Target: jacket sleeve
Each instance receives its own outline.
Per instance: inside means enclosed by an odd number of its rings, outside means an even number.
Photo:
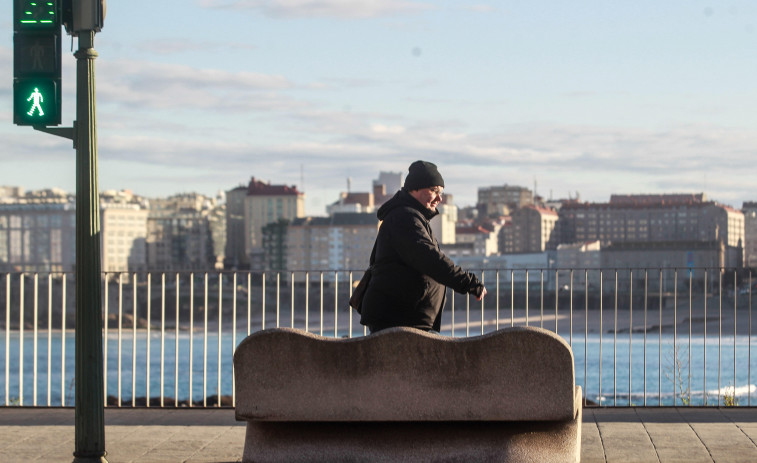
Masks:
[[[399,255],[401,260],[408,266],[444,285],[460,293],[471,293],[479,296],[483,290],[483,286],[476,276],[456,265],[439,250],[420,218],[411,213],[400,213],[391,215],[383,226],[389,225],[390,242]]]

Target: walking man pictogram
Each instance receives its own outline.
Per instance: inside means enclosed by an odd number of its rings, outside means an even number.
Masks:
[[[38,90],[38,88],[35,88],[34,91],[27,100],[28,101],[34,100],[31,108],[27,114],[30,116],[32,116],[36,107],[37,110],[38,108],[39,116],[43,116],[44,112],[41,107],[40,102],[44,101],[42,94]]]

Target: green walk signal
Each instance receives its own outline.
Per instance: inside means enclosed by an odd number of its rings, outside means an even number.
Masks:
[[[61,24],[60,15],[61,9],[60,0],[14,0],[14,102],[13,106],[14,124],[21,125],[38,125],[45,126],[61,124]]]
[[[14,123],[18,125],[36,125],[43,126],[60,124],[60,109],[57,83],[52,79],[26,79],[14,82]]]

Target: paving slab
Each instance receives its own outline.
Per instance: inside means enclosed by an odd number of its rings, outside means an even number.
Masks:
[[[663,447],[655,446],[660,463],[712,463],[713,460],[709,452],[704,446],[694,448],[684,447]]]
[[[598,426],[607,461],[610,462],[641,462],[658,461],[657,454],[650,438],[643,425],[640,421],[634,422],[604,422],[598,419],[597,426]]]
[[[699,422],[690,424],[705,446],[710,450],[724,448],[724,449],[751,448],[755,448],[754,442],[746,435],[734,423],[702,423]]]
[[[757,449],[739,448],[734,449],[719,448],[715,449],[710,449],[710,451],[712,458],[715,463],[752,463],[757,462]]]
[[[586,408],[583,413],[581,461],[585,463],[632,462],[688,463],[757,462],[757,408],[709,408],[640,407],[636,408]],[[220,463],[241,461],[245,432],[245,423],[235,421],[233,409],[109,409],[105,410],[107,457],[110,463],[154,462]],[[74,442],[74,410],[70,408],[10,408],[0,408],[0,462],[9,463],[35,461],[72,461]]]
[[[606,459],[601,437],[596,422],[592,419],[591,421],[582,423],[582,431],[581,461],[584,463],[604,463]]]
[[[688,423],[656,423],[654,422],[650,423],[645,421],[644,426],[651,439],[652,442],[655,447],[689,447],[691,446],[705,448],[697,434]]]

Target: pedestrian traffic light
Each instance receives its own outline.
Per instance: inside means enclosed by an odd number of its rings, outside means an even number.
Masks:
[[[13,101],[14,123],[18,125],[35,125],[44,126],[59,125],[61,121],[61,13],[60,0],[14,0],[14,97]]]

